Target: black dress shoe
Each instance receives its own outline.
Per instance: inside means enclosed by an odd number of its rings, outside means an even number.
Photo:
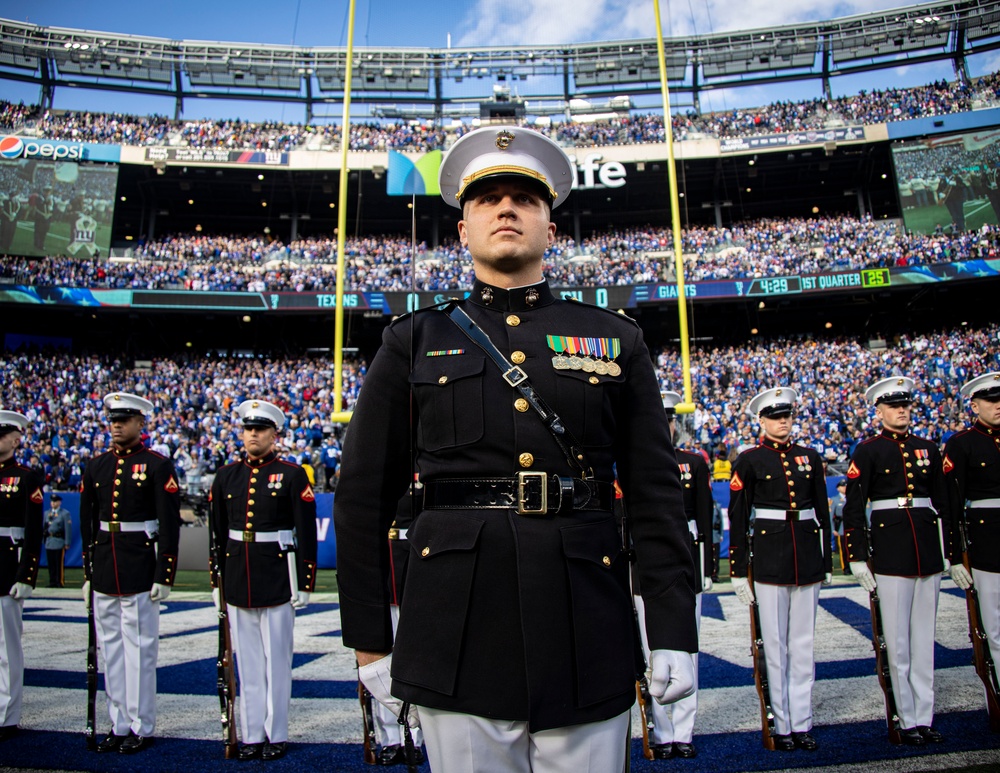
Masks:
[[[238,759],[242,761],[257,759],[261,757],[264,745],[263,743],[253,743],[251,744],[244,744],[239,748]]]
[[[772,739],[774,743],[774,747],[776,751],[792,751],[797,747],[791,735],[772,735]]]
[[[917,728],[910,728],[908,729],[901,729],[900,732],[901,739],[905,745],[920,746],[925,745],[926,741],[923,735],[919,732]]]
[[[816,751],[818,748],[818,744],[811,734],[808,732],[800,732],[791,734],[796,747],[808,751]]]
[[[287,749],[287,742],[282,742],[274,743],[266,742],[260,757],[265,761],[278,760],[285,756]]]
[[[692,743],[675,742],[673,745],[673,751],[675,756],[687,759],[693,758],[697,755],[697,751],[695,747]]]
[[[122,741],[119,752],[123,754],[135,754],[151,746],[154,742],[154,738],[151,736],[146,737],[140,736],[130,731],[130,735]]]
[[[653,755],[653,759],[669,759],[673,757],[674,751],[674,746],[671,742],[666,744],[654,744],[650,746],[651,751]]]
[[[940,743],[944,741],[944,736],[939,732],[928,726],[918,726],[916,729],[924,740],[930,743]]]
[[[0,726],[0,741],[6,740],[17,734],[18,730],[19,729],[17,725],[12,725],[8,726]]]
[[[404,748],[400,745],[387,745],[382,748],[376,759],[376,764],[380,766],[391,766],[405,764]]]
[[[113,731],[108,733],[106,737],[96,745],[96,751],[100,753],[111,752],[117,751],[128,736],[121,736],[115,735]]]

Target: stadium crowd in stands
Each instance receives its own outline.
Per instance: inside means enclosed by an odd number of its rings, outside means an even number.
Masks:
[[[834,98],[823,97],[799,102],[781,101],[755,108],[738,108],[701,114],[690,111],[672,116],[674,140],[705,136],[731,138],[798,131],[817,131],[835,127],[868,125],[959,112],[1000,102],[1000,74],[992,73],[970,83],[941,81],[914,88],[876,89]],[[254,150],[338,149],[341,141],[341,126],[334,124],[301,124],[208,119],[174,120],[165,117],[48,110],[0,101],[0,128],[50,139],[130,145],[174,145],[213,149]],[[602,120],[535,122],[526,124],[565,145],[581,147],[661,142],[666,138],[662,114],[637,114]],[[359,122],[350,126],[349,146],[353,150],[424,152],[442,148],[473,127],[464,123],[445,131],[429,122],[375,121]]]
[[[174,458],[184,484],[198,488],[204,475],[239,457],[241,425],[233,409],[246,398],[266,394],[290,417],[282,442],[282,455],[303,464],[325,459],[331,449],[339,459],[339,438],[330,420],[331,413],[353,407],[368,366],[362,361],[343,361],[342,406],[335,406],[332,384],[334,364],[332,358],[257,358],[181,357],[151,360],[151,366],[137,369],[119,357],[49,352],[22,351],[0,358],[0,383],[4,384],[4,407],[15,406],[33,421],[32,434],[23,446],[30,463],[43,469],[51,488],[75,490],[87,460],[109,449],[102,399],[107,392],[126,388],[151,400],[157,409],[144,428],[150,448]]]
[[[988,224],[973,232],[904,233],[895,223],[846,217],[819,217],[810,219],[772,218],[745,222],[722,228],[699,226],[683,229],[682,240],[688,282],[814,273],[875,267],[910,266],[988,258],[1000,256],[1000,227]],[[99,288],[186,289],[209,291],[328,291],[336,285],[336,239],[323,237],[302,239],[287,244],[259,236],[212,236],[198,234],[171,236],[135,247],[131,258],[121,261],[83,257],[18,258],[0,256],[0,279],[18,284]],[[596,233],[580,242],[560,234],[546,256],[546,273],[555,286],[609,286],[674,281],[671,230],[651,227]],[[352,291],[405,291],[411,289],[411,242],[405,237],[367,237],[347,239],[345,253],[345,287]],[[463,289],[472,285],[471,257],[456,239],[446,240],[436,249],[417,243],[415,288],[426,291]]]
[[[750,398],[770,385],[789,385],[800,393],[793,433],[801,443],[815,448],[828,463],[837,463],[842,471],[857,443],[874,433],[874,414],[863,398],[865,388],[877,379],[897,375],[913,376],[918,385],[918,398],[914,405],[911,431],[943,445],[951,435],[967,426],[970,417],[967,402],[959,396],[959,386],[976,374],[1000,369],[1000,324],[974,330],[964,326],[929,335],[899,335],[883,350],[870,349],[856,340],[840,338],[786,338],[756,341],[746,345],[695,349],[691,354],[695,413],[688,428],[690,445],[705,451],[711,460],[721,452],[731,460],[746,447],[756,442],[757,421],[743,413]],[[658,352],[657,363],[662,389],[675,389],[682,381],[681,359],[674,349]]]
[[[232,409],[249,395],[265,395],[286,410],[290,421],[282,443],[282,454],[315,468],[323,482],[323,470],[337,468],[328,459],[339,457],[339,443],[329,415],[334,411],[330,383],[334,363],[328,359],[182,357],[155,359],[151,367],[136,370],[122,357],[22,351],[0,360],[0,378],[7,386],[4,405],[25,412],[33,422],[21,451],[25,461],[44,469],[49,487],[72,489],[77,486],[86,460],[108,448],[101,399],[108,390],[128,387],[153,401],[157,411],[146,427],[151,446],[176,460],[190,486],[238,454],[239,423]],[[794,436],[814,447],[839,471],[857,443],[874,432],[873,412],[863,399],[864,388],[877,378],[903,374],[916,378],[920,395],[914,409],[913,432],[942,444],[969,421],[969,412],[957,389],[974,374],[1000,369],[1000,324],[978,329],[960,327],[932,334],[899,335],[881,352],[844,338],[779,338],[726,346],[698,347],[691,353],[696,413],[683,419],[686,446],[730,458],[756,440],[757,422],[744,414],[748,400],[762,388],[775,384],[792,386],[801,393]],[[657,368],[662,389],[676,389],[683,382],[679,354],[673,347],[657,353]],[[344,407],[352,406],[364,381],[366,363],[355,361],[343,364]]]

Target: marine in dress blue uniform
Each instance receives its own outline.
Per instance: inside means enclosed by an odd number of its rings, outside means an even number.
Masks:
[[[881,433],[857,445],[848,469],[847,501],[844,508],[845,535],[851,571],[866,590],[878,589],[891,681],[904,742],[913,746],[942,740],[941,734],[932,728],[934,701],[934,638],[941,574],[948,569],[950,526],[948,499],[941,454],[934,443],[909,433],[914,381],[907,376],[894,376],[877,381],[866,390],[865,399],[874,405]],[[870,504],[870,524],[865,513]]]
[[[253,398],[240,404],[236,410],[243,423],[244,458],[219,470],[211,488],[211,526],[222,576],[221,587],[228,606],[231,637],[240,681],[241,759],[277,760],[286,754],[289,730],[295,609],[305,608],[315,587],[317,547],[315,495],[303,467],[278,458],[274,446],[279,431],[285,426],[285,415],[275,404]]]
[[[22,610],[25,599],[30,597],[37,581],[42,537],[43,480],[38,472],[18,463],[14,455],[29,421],[25,414],[3,409],[0,413],[0,742],[16,733],[22,710],[24,664],[22,644]]]
[[[683,492],[684,508],[690,535],[689,545],[698,577],[695,582],[697,623],[700,631],[702,593],[712,588],[712,521],[714,506],[707,460],[700,454],[675,447]],[[695,671],[694,693],[667,706],[654,700],[646,710],[651,714],[654,726],[650,735],[650,746],[655,759],[668,759],[674,756],[691,759],[698,754],[693,742],[693,730],[697,715],[698,655],[694,654]],[[666,391],[661,393],[664,408],[670,424],[672,441],[676,436],[676,407],[683,399],[678,392]],[[645,658],[650,659],[650,652],[645,639],[644,607],[637,583],[633,582],[633,589],[643,643]]]
[[[994,660],[1000,655],[1000,556],[996,548],[1000,541],[1000,372],[990,372],[970,380],[961,387],[961,394],[969,399],[975,420],[969,428],[952,436],[945,446],[943,465],[948,487],[953,528],[951,576],[960,587],[966,590],[973,582],[978,592],[982,622]],[[965,528],[971,577],[962,562],[962,544],[957,537],[962,519]]]
[[[356,650],[362,680],[379,700],[417,705],[431,767],[436,773],[543,769],[554,760],[579,772],[621,770],[635,681],[634,643],[628,552],[623,549],[612,507],[615,463],[631,521],[653,658],[652,696],[667,702],[691,693],[697,642],[693,566],[678,470],[650,356],[637,324],[620,314],[556,298],[542,276],[542,256],[555,237],[550,214],[572,187],[572,164],[559,146],[537,133],[517,127],[492,127],[467,134],[452,147],[440,170],[444,200],[464,210],[458,233],[473,257],[477,279],[467,300],[455,302],[511,363],[505,380],[493,360],[439,308],[416,312],[389,325],[361,390],[344,448],[335,508],[343,642]],[[387,532],[412,475],[410,438],[425,501],[409,533],[410,556],[395,642],[391,627]],[[517,384],[522,372],[561,420],[559,425],[580,442],[568,458]]]
[[[61,495],[53,493],[50,498],[50,509],[44,519],[44,528],[45,546],[49,577],[49,587],[64,587],[64,561],[66,545],[70,537],[71,519],[70,512],[61,506],[62,500]]]
[[[735,462],[730,483],[730,556],[734,590],[744,603],[752,603],[756,592],[775,727],[775,750],[787,751],[797,748],[813,751],[819,747],[812,733],[812,691],[815,679],[814,645],[815,623],[821,583],[831,582],[830,520],[823,463],[818,452],[790,440],[797,391],[783,385],[759,392],[749,403],[748,413],[759,418],[764,433],[758,445],[741,453]],[[752,564],[755,588],[748,586],[747,571]]]
[[[127,392],[113,392],[103,398],[111,433],[112,449],[88,462],[81,485],[80,520],[85,574],[84,597],[88,605],[93,599],[97,637],[105,662],[104,682],[112,728],[96,748],[98,752],[136,753],[153,744],[156,719],[156,678],[160,603],[168,598],[176,575],[180,519],[179,487],[172,460],[147,448],[140,439],[146,417],[154,411],[152,402]]]

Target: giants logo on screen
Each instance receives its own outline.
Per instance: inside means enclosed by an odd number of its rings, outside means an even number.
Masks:
[[[84,144],[52,141],[23,140],[15,136],[7,136],[0,139],[0,158],[8,159],[27,158],[48,158],[56,160],[83,160],[85,148]]]

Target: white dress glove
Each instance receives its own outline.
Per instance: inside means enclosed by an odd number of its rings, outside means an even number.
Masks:
[[[221,605],[220,594],[220,590],[217,586],[211,589],[211,595],[213,603],[217,611],[220,609]]]
[[[713,580],[709,577],[702,577],[702,591],[707,592],[711,590],[713,586]]]
[[[92,595],[91,592],[91,582],[88,580],[83,583],[82,589],[82,596],[88,610],[91,608]]]
[[[303,609],[309,604],[310,598],[310,593],[305,591],[299,590],[296,594],[291,603],[294,609]]]
[[[669,650],[652,650],[651,655],[651,667],[652,672],[649,687],[650,695],[660,704],[670,704],[693,694],[695,673],[692,654],[686,652]]]
[[[16,582],[11,588],[9,593],[12,598],[20,600],[28,599],[32,594],[34,589],[31,585],[24,583]]]
[[[944,564],[943,569],[943,573],[950,573],[952,568],[952,564],[948,558],[943,559]]]
[[[829,573],[825,573],[822,583],[824,586],[828,586],[832,584],[832,573],[827,572]]]
[[[734,591],[738,599],[749,607],[754,601],[754,595],[749,585],[748,579],[744,577],[732,577],[731,579]]]
[[[391,653],[386,656],[364,666],[360,666],[358,670],[360,680],[376,700],[390,710],[398,718],[403,702],[391,695]],[[419,727],[419,717],[416,706],[411,705],[408,713],[407,722],[411,728]]]
[[[950,569],[950,576],[957,586],[962,590],[966,590],[973,585],[973,579],[968,571],[963,564],[955,564]]]
[[[861,587],[870,593],[876,589],[876,582],[874,577],[866,562],[850,562],[849,565],[852,573]]]
[[[150,592],[150,601],[166,601],[170,594],[172,589],[171,586],[158,583],[154,583]]]

